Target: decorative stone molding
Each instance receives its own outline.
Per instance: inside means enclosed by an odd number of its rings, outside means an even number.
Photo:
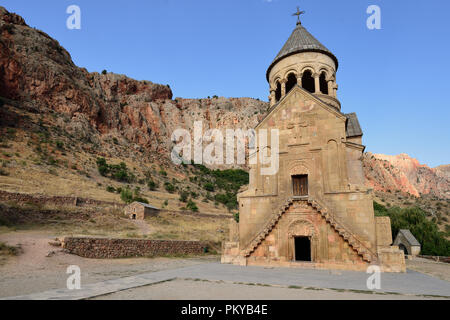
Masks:
[[[296,163],[298,164],[295,164],[290,168],[289,173],[290,176],[299,175],[309,175],[309,171],[307,167],[303,164]]]
[[[310,237],[314,237],[317,233],[313,224],[313,223],[308,220],[304,219],[300,219],[302,220],[296,220],[290,224],[289,228],[288,229],[288,237],[295,237],[299,236]]]

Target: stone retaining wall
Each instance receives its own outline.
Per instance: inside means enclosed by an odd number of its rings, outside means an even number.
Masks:
[[[112,205],[120,207],[124,207],[124,204],[104,201],[97,200],[85,198],[74,197],[60,196],[49,196],[28,194],[16,193],[12,193],[4,191],[0,191],[0,201],[12,201],[22,203],[30,203],[38,205],[52,204],[59,205],[81,206],[104,205]]]
[[[441,262],[450,263],[450,257],[442,256],[432,256],[418,255],[419,258],[422,258],[436,261],[437,262]]]
[[[80,237],[66,237],[63,241],[62,246],[67,252],[76,255],[87,258],[102,259],[108,259],[132,257],[154,256],[171,255],[198,255],[204,253],[207,247],[206,243],[198,241],[182,241],[160,240],[126,239],[92,238]]]
[[[178,211],[163,209],[159,210],[160,213],[167,213],[176,215],[193,216],[205,218],[229,219],[233,219],[235,217],[231,214],[222,214],[208,213],[204,213],[188,211]]]

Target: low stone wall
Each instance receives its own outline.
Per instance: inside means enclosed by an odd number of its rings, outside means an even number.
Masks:
[[[198,255],[204,253],[207,247],[206,243],[198,241],[182,241],[160,240],[128,239],[95,238],[79,237],[66,237],[63,241],[62,246],[67,252],[76,255],[87,258],[102,259],[108,259],[134,257],[173,255]]]
[[[432,256],[418,255],[419,258],[422,258],[437,261],[435,262],[439,262],[450,263],[450,257],[440,256]]]
[[[22,203],[30,203],[38,205],[53,204],[58,205],[81,206],[106,205],[112,205],[120,207],[124,207],[124,204],[104,201],[97,200],[85,198],[74,197],[60,196],[49,196],[28,194],[18,193],[12,193],[4,191],[0,191],[0,201],[12,201]]]
[[[191,216],[206,218],[227,219],[232,219],[234,215],[230,214],[222,214],[208,213],[204,213],[188,211],[178,211],[163,209],[159,210],[160,213],[166,213],[174,215],[178,215]]]

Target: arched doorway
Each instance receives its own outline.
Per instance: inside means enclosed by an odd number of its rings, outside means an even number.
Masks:
[[[317,260],[317,248],[319,247],[318,240],[317,232],[314,226],[311,221],[304,219],[300,219],[302,220],[297,220],[291,223],[288,229],[288,260],[295,262],[313,262]]]
[[[403,251],[405,256],[409,255],[408,251],[405,245],[401,244],[399,244],[399,249]]]

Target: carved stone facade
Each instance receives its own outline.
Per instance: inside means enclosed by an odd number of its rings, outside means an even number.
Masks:
[[[322,93],[304,88],[297,82],[287,93],[283,91],[278,101],[271,100],[273,105],[268,114],[255,129],[257,133],[265,129],[268,133],[268,153],[272,152],[270,133],[275,129],[279,131],[279,170],[274,175],[264,175],[259,152],[251,156],[258,157],[256,164],[250,166],[250,183],[248,189],[238,195],[240,219],[239,225],[235,226],[231,241],[223,244],[222,262],[244,265],[262,265],[335,269],[364,270],[371,264],[379,264],[382,271],[405,272],[404,254],[396,247],[391,247],[392,241],[390,222],[386,218],[376,219],[374,215],[372,190],[365,187],[361,158],[365,148],[362,144],[362,134],[355,114],[346,115],[340,112],[340,103],[332,91],[325,100]],[[307,29],[297,27],[292,36],[269,69],[268,78],[273,98],[273,87],[279,79],[284,79],[291,73],[301,74],[306,66],[316,72],[325,69],[334,89],[337,59],[310,35],[303,34]],[[302,185],[307,187],[306,194],[295,194],[294,179],[302,179]],[[299,39],[303,39],[297,47],[295,41]],[[306,39],[318,43],[305,43]],[[317,48],[310,52],[308,48]]]

